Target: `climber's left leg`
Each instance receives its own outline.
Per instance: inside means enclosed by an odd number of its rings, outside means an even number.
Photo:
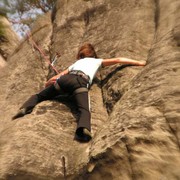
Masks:
[[[88,141],[92,138],[91,135],[91,121],[90,123],[91,117],[90,108],[89,104],[89,100],[88,91],[83,92],[79,93],[78,93],[74,95],[75,101],[79,112],[79,116],[77,124],[76,134],[76,138],[81,141]]]

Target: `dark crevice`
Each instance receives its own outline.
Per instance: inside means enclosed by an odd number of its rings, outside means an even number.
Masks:
[[[159,22],[160,12],[159,4],[159,0],[154,0],[155,6],[155,13],[154,20],[155,26],[155,30],[157,30]]]
[[[180,47],[180,33],[179,28],[180,30],[180,24],[178,24],[172,31],[174,37],[174,41],[175,40],[178,47]]]
[[[134,66],[132,65],[121,65],[123,66],[118,66],[115,70],[111,71],[105,78],[101,80],[101,84],[100,82],[101,87],[100,87],[102,91],[102,97],[104,106],[105,105],[107,113],[110,114],[112,112],[113,108],[116,103],[117,102],[121,99],[122,95],[123,94],[118,91],[119,92],[115,92],[113,91],[111,95],[112,99],[111,101],[107,101],[104,96],[105,96],[104,93],[103,88],[114,75],[118,72],[122,70],[127,67]],[[102,75],[101,76],[102,78]]]
[[[65,158],[66,157],[62,156],[62,160],[63,174],[64,180],[68,179],[66,177],[66,163]]]
[[[179,139],[175,130],[172,128],[170,123],[166,117],[164,115],[164,117],[166,120],[166,122],[171,132],[171,134],[175,137],[177,145],[180,151],[180,144]]]
[[[160,113],[162,113],[163,116],[169,129],[169,130],[174,137],[176,141],[176,143],[178,147],[179,151],[180,149],[180,142],[176,131],[171,125],[170,121],[169,120],[165,115],[165,110],[164,103],[161,103],[161,106],[158,106],[157,108]]]
[[[147,59],[147,64],[152,54],[154,49],[154,45],[157,39],[156,35],[157,37],[157,30],[159,22],[160,12],[159,4],[159,0],[154,0],[154,8],[155,6],[154,15],[154,37],[151,44],[150,48],[148,52]]]
[[[90,12],[87,10],[84,14],[84,19],[85,25],[86,27],[89,23],[90,19]]]
[[[131,171],[131,176],[132,180],[135,179],[132,165],[131,155],[129,146],[126,144],[125,145],[128,155],[128,159]]]
[[[57,9],[56,5],[54,5],[51,12],[51,22],[53,23],[55,21],[56,17]]]
[[[101,85],[104,86],[109,80],[110,79],[119,71],[120,71],[125,68],[127,67],[134,66],[132,65],[121,65],[123,66],[118,66],[116,69],[111,72],[103,79],[102,78],[102,82]]]

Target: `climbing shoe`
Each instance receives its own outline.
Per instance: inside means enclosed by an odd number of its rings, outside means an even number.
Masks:
[[[19,110],[16,115],[12,117],[12,120],[14,120],[18,118],[23,117],[25,115],[30,113],[31,112],[33,111],[31,110],[26,109],[28,108],[23,108]]]
[[[81,142],[89,142],[92,138],[91,132],[89,130],[85,128],[79,128],[76,132],[76,137],[75,135],[76,140],[80,141]]]

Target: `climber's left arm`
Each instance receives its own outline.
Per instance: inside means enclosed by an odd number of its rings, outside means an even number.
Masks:
[[[120,63],[118,64],[127,64],[131,65],[144,66],[146,65],[146,61],[139,61],[127,58],[121,57],[117,58],[105,59],[103,59],[102,64],[102,66],[108,66],[116,64]]]

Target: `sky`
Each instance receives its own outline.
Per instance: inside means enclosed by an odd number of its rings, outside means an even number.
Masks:
[[[26,32],[30,30],[29,26],[24,24],[22,21],[27,19],[29,18],[36,19],[36,18],[39,14],[43,14],[43,13],[40,9],[34,8],[24,13],[20,16],[20,13],[19,15],[18,11],[13,12],[9,13],[7,13],[7,16],[12,25],[12,29],[17,33],[21,40],[26,34]],[[4,5],[3,0],[0,0],[0,7],[1,9]],[[13,0],[10,1],[13,3]]]
[[[36,19],[37,15],[44,13],[39,9],[33,9],[25,13],[21,16],[17,13],[18,12],[12,14],[8,13],[8,17],[11,22],[12,20],[12,29],[17,33],[20,38],[23,38],[26,34],[26,32],[30,30],[29,26],[22,23],[21,24],[22,20],[24,20],[31,17],[32,19]]]

